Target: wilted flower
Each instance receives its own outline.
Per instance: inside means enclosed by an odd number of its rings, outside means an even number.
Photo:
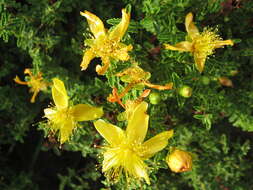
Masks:
[[[120,42],[122,38],[127,30],[130,20],[130,13],[127,13],[125,9],[122,9],[122,17],[121,22],[112,29],[108,31],[104,27],[103,22],[95,15],[87,11],[81,12],[79,13],[83,16],[86,17],[91,31],[94,37],[93,39],[89,39],[85,40],[85,44],[91,48],[85,50],[82,62],[80,66],[82,70],[86,70],[91,60],[96,57],[100,57],[102,61],[102,66],[98,65],[96,66],[96,70],[98,74],[103,75],[107,70],[109,66],[112,59],[126,61],[129,59],[128,51],[132,50],[132,45],[126,45]]]
[[[29,80],[27,81],[21,81],[17,75],[14,79],[14,81],[17,83],[22,85],[26,85],[31,88],[30,89],[29,92],[33,93],[33,95],[30,101],[32,103],[36,102],[35,101],[35,99],[39,92],[40,91],[46,90],[47,86],[49,86],[49,84],[47,82],[43,81],[42,73],[40,72],[37,73],[37,75],[33,75],[30,69],[26,69],[25,68],[24,73],[29,75]]]
[[[119,100],[123,97],[133,88],[139,88],[143,89],[145,86],[156,89],[161,90],[167,90],[172,89],[173,85],[173,83],[172,82],[167,84],[163,86],[150,83],[148,80],[151,76],[151,74],[150,73],[145,71],[141,68],[139,66],[135,65],[121,72],[116,74],[116,76],[120,77],[120,78],[123,82],[128,83],[124,90],[123,89],[122,93],[118,94],[117,89],[113,88],[113,93],[108,96],[110,97],[107,98],[109,102],[119,102]]]
[[[192,168],[192,156],[187,152],[178,149],[174,149],[172,153],[167,155],[166,160],[167,163],[169,167],[172,171],[177,173],[182,172],[190,171]]]
[[[147,183],[150,184],[149,177],[147,171],[147,166],[143,161],[151,157],[159,151],[166,147],[168,143],[168,139],[172,137],[173,133],[173,130],[163,132],[148,140],[144,142],[145,137],[148,129],[148,125],[149,117],[146,113],[148,105],[146,102],[142,102],[136,106],[135,109],[127,120],[128,120],[127,128],[125,131],[118,127],[102,120],[98,120],[94,122],[95,127],[100,134],[104,137],[108,144],[108,145],[104,147],[103,157],[104,157],[102,170],[109,179],[117,180],[123,172],[128,180],[131,177],[141,180],[140,179],[144,178]]]
[[[49,122],[50,129],[54,132],[58,132],[59,130],[59,134],[60,142],[61,144],[68,140],[70,136],[73,132],[73,130],[76,126],[78,121],[85,121],[97,119],[103,115],[103,111],[102,108],[99,108],[95,107],[85,104],[80,104],[73,106],[69,106],[69,98],[66,91],[64,84],[60,79],[54,78],[53,80],[52,95],[55,105],[55,107],[48,108],[44,109],[45,117],[48,118]]]
[[[145,71],[140,67],[136,65],[133,66],[123,71],[116,74],[116,76],[120,77],[120,78],[122,81],[127,83],[133,87],[134,87],[137,85],[147,86],[148,87],[160,90],[167,90],[172,89],[173,85],[173,83],[169,83],[163,86],[161,85],[156,85],[149,82],[148,80],[151,76],[151,74],[150,73]]]
[[[195,64],[199,72],[202,72],[204,68],[205,63],[207,56],[211,55],[213,54],[215,49],[223,47],[225,45],[233,45],[233,41],[231,40],[227,40],[223,41],[219,35],[217,34],[217,30],[205,28],[203,32],[199,34],[199,31],[195,25],[193,21],[193,14],[189,12],[186,16],[185,21],[185,25],[188,36],[186,37],[187,41],[180,42],[173,46],[168,44],[165,44],[165,48],[170,50],[174,50],[184,52],[184,51],[193,53]]]

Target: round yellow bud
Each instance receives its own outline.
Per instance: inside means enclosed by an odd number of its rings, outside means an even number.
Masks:
[[[166,160],[167,163],[169,167],[172,171],[177,173],[182,172],[190,171],[192,168],[192,156],[187,152],[177,149],[175,149],[172,153],[167,155]]]

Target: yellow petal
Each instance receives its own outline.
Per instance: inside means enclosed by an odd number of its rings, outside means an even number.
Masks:
[[[193,15],[191,12],[187,14],[185,19],[185,23],[186,31],[187,31],[190,38],[192,39],[197,35],[199,34],[198,28],[196,27],[193,21]]]
[[[122,141],[125,137],[124,131],[120,128],[116,126],[106,122],[100,119],[96,121],[95,120],[94,125],[96,129],[105,140],[112,146],[121,144]]]
[[[70,135],[71,135],[73,130],[75,127],[75,123],[72,119],[68,119],[70,120],[65,121],[63,125],[61,126],[60,131],[60,144],[62,144],[68,140],[69,140]]]
[[[44,109],[44,111],[45,117],[49,119],[50,120],[54,117],[54,113],[55,115],[57,111],[51,108],[48,108]]]
[[[103,154],[104,158],[103,163],[103,171],[109,179],[115,179],[119,178],[123,170],[126,175],[127,180],[127,182],[129,178],[135,178],[139,180],[143,177],[147,183],[150,184],[149,175],[148,177],[147,171],[147,167],[146,165],[141,158],[130,150],[128,149],[123,150],[116,147],[117,148],[108,148]]]
[[[107,172],[110,173],[109,169],[110,171],[111,169],[115,171],[117,171],[117,168],[119,168],[121,164],[122,159],[121,161],[120,159],[121,157],[119,155],[117,149],[110,148],[112,149],[105,150],[107,151],[103,153],[103,157],[104,157],[102,166],[102,170],[103,172]]]
[[[103,22],[95,15],[91,13],[88,11],[83,11],[85,12],[80,12],[81,15],[85,17],[86,17],[87,20],[91,31],[93,34],[95,38],[99,38],[100,37],[105,36],[105,30]]]
[[[166,49],[178,51],[192,51],[192,46],[193,46],[191,42],[185,41],[178,43],[177,44],[173,46],[168,44],[164,44],[165,48]]]
[[[91,49],[89,49],[85,51],[83,57],[82,62],[80,66],[81,66],[81,70],[86,70],[90,62],[95,56],[95,55]]]
[[[30,69],[28,68],[27,68],[24,70],[24,74],[28,74],[30,77],[33,76],[33,75]]]
[[[129,143],[142,143],[146,135],[148,127],[149,116],[146,113],[148,106],[149,105],[145,102],[141,102],[141,103],[137,105],[135,109],[131,115],[128,121],[128,125],[126,130],[127,138]]]
[[[206,62],[206,57],[199,57],[194,55],[194,57],[195,65],[199,72],[202,73],[203,69],[204,71],[205,60]]]
[[[35,99],[39,92],[38,90],[37,90],[33,92],[33,95],[30,101],[32,103],[36,102],[35,101]]]
[[[116,50],[112,57],[117,60],[125,61],[129,60],[130,56],[129,57],[128,51],[131,51],[133,47],[131,46],[133,45],[126,45],[122,43],[119,43],[119,49]]]
[[[146,168],[148,167],[146,165],[141,158],[134,154],[130,154],[128,158],[129,158],[126,163],[125,169],[131,174],[135,177],[140,178],[144,178],[147,184],[150,184],[149,176],[148,176]]]
[[[15,82],[22,85],[28,85],[28,82],[21,81],[19,77],[17,75],[14,79]]]
[[[156,153],[166,147],[168,143],[168,139],[172,137],[173,135],[173,130],[171,130],[169,131],[163,132],[159,134],[144,142],[143,145],[144,150],[142,158],[145,159],[147,159],[151,157]]]
[[[110,62],[109,57],[102,57],[102,64],[104,65],[100,66],[102,65],[97,65],[96,68],[96,72],[100,75],[104,75],[108,68],[109,68],[110,64]]]
[[[54,102],[57,108],[60,109],[67,108],[68,106],[68,98],[66,90],[63,82],[60,80],[56,78],[54,78],[53,81],[52,94]]]
[[[160,90],[168,90],[173,88],[173,83],[172,82],[165,85],[164,86],[160,85],[156,85],[151,83],[147,81],[145,81],[142,83],[151,88],[154,88]]]
[[[232,40],[227,40],[223,41],[219,41],[215,42],[215,48],[219,48],[224,46],[225,45],[229,45],[233,46],[233,44],[234,44]]]
[[[127,13],[125,9],[122,9],[122,18],[120,23],[113,29],[109,33],[109,38],[118,42],[121,40],[125,33],[128,27],[130,20],[130,13]]]
[[[70,112],[72,116],[73,116],[75,121],[82,121],[93,120],[98,118],[102,116],[103,114],[103,108],[101,107],[96,107],[85,104],[79,104],[72,107]]]

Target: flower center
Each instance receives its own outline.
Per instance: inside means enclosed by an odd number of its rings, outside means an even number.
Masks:
[[[63,109],[57,110],[52,119],[51,119],[53,123],[58,124],[62,124],[71,119],[72,119],[72,117],[70,113],[69,108],[67,108]]]
[[[199,58],[203,58],[214,53],[213,50],[215,49],[215,45],[218,41],[222,40],[217,33],[217,30],[209,29],[204,29],[204,31],[200,34],[195,37],[194,36],[193,43],[193,51],[195,55],[196,53]]]
[[[117,181],[122,172],[124,172],[127,179],[128,180],[130,180],[129,176],[133,176],[135,178],[145,178],[146,180],[146,166],[142,159],[140,153],[141,155],[142,149],[141,144],[137,144],[135,143],[131,144],[126,142],[122,142],[119,146],[115,147],[108,147],[104,155],[103,168],[103,172],[105,172],[105,175],[111,179]]]
[[[92,49],[93,47],[93,52],[99,57],[113,56],[112,55],[117,49],[119,49],[118,44],[116,41],[110,40],[107,38],[103,38],[105,39],[96,39],[96,43],[93,44]]]
[[[145,151],[144,148],[141,143],[134,143],[136,142],[132,143],[125,142],[119,145],[119,151],[123,152],[128,153],[134,154],[140,157],[141,157],[143,152]],[[127,156],[126,159],[128,159]]]
[[[43,86],[42,82],[40,80],[42,79],[31,78],[31,79],[28,83],[29,86],[31,86],[32,91],[39,91]]]

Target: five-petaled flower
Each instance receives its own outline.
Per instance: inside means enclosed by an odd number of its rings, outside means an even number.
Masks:
[[[45,116],[48,120],[49,125],[50,129],[54,132],[59,132],[60,143],[62,144],[69,139],[70,135],[72,134],[73,130],[77,125],[78,120],[79,121],[85,121],[97,119],[103,115],[103,111],[102,108],[99,108],[95,107],[85,104],[80,104],[73,106],[69,106],[69,98],[66,91],[64,84],[60,79],[54,78],[53,81],[52,91],[52,95],[55,105],[55,107],[48,108],[44,109]]]
[[[147,171],[147,167],[144,161],[152,156],[166,147],[168,143],[168,139],[172,137],[173,133],[173,130],[163,132],[144,142],[145,137],[148,129],[148,125],[149,117],[146,113],[148,106],[147,102],[142,102],[135,107],[135,108],[128,119],[128,123],[127,127],[125,131],[118,127],[102,120],[101,119],[94,122],[95,127],[100,134],[104,137],[108,144],[108,145],[104,147],[103,157],[104,157],[102,169],[106,176],[110,179],[116,180],[120,177],[122,172],[124,173],[128,181],[131,177],[139,180],[143,178],[149,185],[150,183],[149,177]]]
[[[89,27],[94,37],[93,39],[89,39],[85,40],[85,45],[89,46],[89,49],[85,50],[82,62],[80,66],[82,70],[86,70],[91,60],[96,57],[100,57],[102,61],[102,66],[97,64],[96,68],[97,74],[103,75],[107,70],[109,66],[112,59],[116,60],[127,61],[129,58],[128,51],[132,50],[132,45],[126,45],[120,42],[120,41],[126,32],[130,21],[130,13],[127,13],[125,9],[122,9],[122,17],[121,22],[112,29],[108,31],[104,28],[103,22],[95,15],[87,11],[81,12],[79,13],[86,18],[88,22]]]
[[[199,72],[202,72],[204,68],[205,62],[208,56],[214,53],[215,48],[220,48],[224,46],[225,45],[233,45],[233,41],[231,40],[227,40],[223,41],[219,35],[217,34],[217,30],[211,29],[212,28],[208,29],[206,28],[201,34],[195,25],[193,21],[193,14],[189,12],[186,16],[185,21],[185,25],[188,36],[186,37],[187,41],[180,42],[173,46],[168,44],[165,44],[165,48],[170,50],[174,50],[184,52],[191,52],[193,55],[195,62],[195,64]]]
[[[29,80],[27,81],[21,81],[19,77],[17,75],[14,79],[15,82],[22,85],[26,85],[30,87],[30,88],[29,92],[33,93],[33,95],[30,101],[32,103],[36,102],[35,101],[35,99],[39,92],[40,91],[46,90],[47,86],[50,84],[44,81],[43,80],[42,73],[40,72],[37,73],[37,75],[33,75],[30,69],[26,69],[25,68],[24,73],[29,75]]]

